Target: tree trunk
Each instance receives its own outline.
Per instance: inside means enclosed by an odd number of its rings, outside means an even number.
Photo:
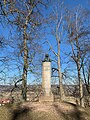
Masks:
[[[79,92],[80,102],[80,106],[84,107],[84,103],[83,98],[84,100],[83,95],[83,86],[81,78],[80,68],[80,64],[78,63],[77,67],[78,71],[78,75],[79,85]]]
[[[84,107],[83,94],[83,86],[81,78],[81,71],[80,58],[81,57],[79,44],[78,41],[78,36],[76,40],[77,52],[77,64],[76,62],[77,66],[78,75],[79,87],[79,92],[80,102],[80,106]]]
[[[27,76],[28,62],[28,52],[27,43],[27,39],[26,28],[27,28],[25,24],[24,28],[24,32],[23,36],[24,40],[24,47],[23,45],[24,49],[24,65],[23,69],[22,82],[22,98],[25,102],[27,98]]]
[[[60,100],[63,100],[63,91],[62,80],[61,69],[60,65],[61,67],[60,62],[60,41],[58,39],[58,70],[59,82],[59,86],[60,92],[59,90],[60,94],[59,92],[60,96]]]

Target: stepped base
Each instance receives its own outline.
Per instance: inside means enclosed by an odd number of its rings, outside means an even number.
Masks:
[[[53,95],[49,96],[40,96],[39,98],[39,102],[53,102],[54,100],[54,99]]]

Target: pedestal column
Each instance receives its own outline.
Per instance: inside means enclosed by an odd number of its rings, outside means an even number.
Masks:
[[[45,97],[46,96],[50,96],[51,92],[51,62],[43,62],[42,65],[42,88],[44,92]]]
[[[51,61],[48,54],[46,54],[44,60],[42,62],[42,87],[43,95],[41,96],[40,97],[39,101],[53,101],[53,96],[51,90]]]

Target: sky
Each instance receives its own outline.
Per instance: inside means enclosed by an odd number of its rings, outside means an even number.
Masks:
[[[78,6],[76,5],[80,5],[84,8],[88,8],[89,10],[90,3],[87,2],[90,0],[64,0],[64,4],[67,5],[65,6],[69,8],[67,9],[72,9],[76,7]],[[10,36],[10,34],[11,30],[13,34],[14,32],[14,28],[10,27],[11,26],[6,26],[4,23],[2,27],[2,25],[0,22],[0,35],[2,35],[6,38],[9,38]],[[47,34],[46,38],[44,39],[47,39],[51,42],[52,46],[56,44],[55,43],[54,40],[55,42],[54,38],[55,40],[54,36]],[[61,56],[63,56],[63,52],[66,51],[67,51],[71,48],[67,47],[64,43],[62,46],[61,44]],[[7,46],[7,51],[6,49],[2,51],[1,50],[0,56],[1,58],[1,55],[8,54],[7,52],[13,51],[12,50],[12,49],[8,47]],[[49,46],[48,45],[44,45],[44,53],[47,53],[49,48]],[[15,74],[17,77],[17,73],[18,74],[16,70],[15,72],[13,71],[11,72],[10,70],[9,73],[10,71],[9,76],[11,76],[11,77]],[[28,83],[32,83],[33,82],[29,80],[32,79],[34,80],[34,77],[31,75],[29,75],[28,78]],[[44,14],[46,12],[52,12],[50,10],[46,10],[48,11],[44,10]],[[52,53],[50,51],[50,57],[52,57]],[[14,68],[14,64],[12,67]],[[51,8],[53,7],[51,6],[50,6]],[[49,28],[48,31],[49,33]],[[65,65],[64,67],[66,67]]]
[[[66,5],[70,7],[70,8],[73,7],[77,6],[78,5],[82,5],[84,7],[88,7],[88,2],[90,1],[86,0],[64,0]]]

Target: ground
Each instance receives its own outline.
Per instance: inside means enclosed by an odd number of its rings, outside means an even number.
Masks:
[[[82,108],[73,104],[64,102],[46,102],[42,103],[36,102],[27,102],[22,104],[21,104],[1,106],[0,109],[0,120],[90,120],[90,108]]]

